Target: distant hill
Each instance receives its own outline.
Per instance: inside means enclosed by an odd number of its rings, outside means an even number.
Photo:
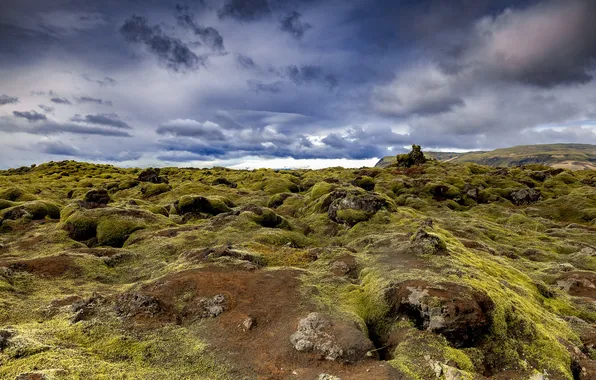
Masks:
[[[564,168],[574,170],[592,169],[596,171],[596,145],[582,144],[545,144],[543,145],[530,145],[499,149],[491,151],[478,151],[461,153],[451,152],[425,152],[425,156],[441,161],[461,163],[465,162],[469,162],[496,167],[497,166],[519,166],[531,164],[541,164],[557,168]],[[396,162],[396,156],[385,156],[374,166],[384,168]]]

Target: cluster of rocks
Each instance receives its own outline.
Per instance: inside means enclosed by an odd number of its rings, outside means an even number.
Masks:
[[[198,304],[199,308],[198,316],[201,318],[213,318],[218,316],[225,311],[226,307],[226,297],[222,294],[218,294],[214,296],[209,298],[202,298],[198,300]],[[250,329],[250,326],[247,328]]]

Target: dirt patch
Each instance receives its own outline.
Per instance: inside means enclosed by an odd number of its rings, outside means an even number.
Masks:
[[[567,272],[556,281],[556,285],[558,288],[567,292],[572,296],[583,297],[587,297],[592,299],[596,299],[596,274],[592,272]]]
[[[52,256],[33,259],[8,262],[0,262],[0,267],[5,267],[15,271],[23,271],[44,277],[61,277],[68,274],[74,276],[82,274],[81,268],[77,265],[72,257],[61,255],[59,256]]]
[[[204,328],[204,337],[216,353],[233,365],[239,377],[257,375],[258,379],[316,378],[320,373],[328,373],[346,379],[356,380],[365,379],[395,379],[395,372],[390,366],[369,358],[352,365],[324,360],[316,353],[298,352],[291,344],[290,337],[296,330],[300,319],[317,308],[300,293],[300,270],[265,270],[247,271],[234,268],[212,267],[186,271],[166,276],[140,289],[140,293],[160,303],[160,311],[155,318],[136,319],[137,323],[142,321],[149,327],[166,319],[175,320],[180,324],[190,323],[200,317]],[[214,317],[203,313],[208,300],[220,300],[223,311]]]

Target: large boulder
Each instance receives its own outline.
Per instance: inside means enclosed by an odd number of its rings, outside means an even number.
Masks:
[[[138,180],[142,182],[147,182],[157,184],[163,183],[167,184],[168,182],[167,178],[159,175],[160,173],[160,169],[158,168],[148,168],[140,173],[138,177]]]
[[[80,203],[81,206],[88,209],[106,207],[109,202],[111,202],[111,199],[107,191],[108,190],[99,189],[101,190],[91,190],[86,193],[83,199],[83,202]]]
[[[345,224],[349,226],[353,226],[359,222],[368,220],[384,207],[388,206],[388,201],[376,194],[370,193],[366,193],[354,190],[336,190],[327,196],[322,205],[323,208],[328,208],[328,217],[335,222]]]
[[[520,189],[511,191],[508,196],[509,200],[516,205],[527,205],[532,204],[540,200],[541,194],[539,190],[527,188],[523,188],[525,189]]]
[[[310,352],[318,354],[327,360],[334,361],[354,362],[365,358],[367,353],[375,348],[372,343],[358,327],[355,323],[348,323],[341,321],[337,321],[315,312],[314,312],[299,321],[297,331],[290,336],[290,342],[297,351],[304,352]]]
[[[390,306],[390,314],[397,316],[406,316],[413,320],[419,329],[426,330],[441,334],[456,347],[470,347],[490,329],[492,322],[492,312],[495,307],[494,302],[483,292],[475,290],[453,283],[445,283],[437,285],[424,281],[409,280],[404,282],[393,284],[386,290],[385,295],[386,300]]]

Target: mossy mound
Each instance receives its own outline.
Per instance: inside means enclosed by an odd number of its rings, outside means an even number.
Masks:
[[[230,212],[233,204],[230,200],[224,197],[207,197],[196,195],[188,195],[182,197],[173,204],[178,214],[196,213],[195,214],[202,213],[212,215],[216,215],[227,212]]]
[[[27,202],[5,209],[0,212],[0,215],[5,219],[15,220],[23,217],[35,220],[39,220],[47,218],[54,219],[59,219],[61,210],[59,206],[53,203],[45,201],[30,201],[32,202]]]
[[[171,190],[171,186],[165,183],[148,183],[141,188],[141,193],[146,197],[151,197],[159,195],[167,192]]]
[[[37,199],[33,194],[28,193],[17,187],[8,187],[10,188],[0,189],[0,199],[10,201],[31,201]]]
[[[96,209],[76,211],[67,217],[63,224],[63,228],[73,240],[84,242],[89,246],[93,246],[97,245],[101,246],[122,247],[131,234],[136,231],[143,229],[151,225],[155,225],[160,223],[160,219],[154,214],[145,211],[115,208],[103,208],[101,209]]]

